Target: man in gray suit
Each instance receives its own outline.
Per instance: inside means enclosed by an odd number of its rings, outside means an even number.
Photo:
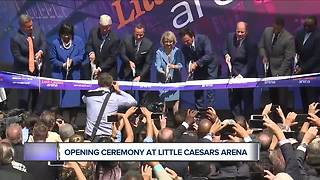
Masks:
[[[293,59],[295,55],[295,45],[294,38],[288,31],[284,29],[284,25],[285,25],[283,17],[276,17],[273,24],[273,27],[269,27],[265,28],[259,43],[259,47],[260,55],[263,59],[263,63],[265,68],[266,76],[271,77],[292,75],[292,69]],[[286,110],[293,108],[293,102],[291,98],[289,98],[289,94],[288,88],[270,88],[270,99],[273,104],[278,104]]]

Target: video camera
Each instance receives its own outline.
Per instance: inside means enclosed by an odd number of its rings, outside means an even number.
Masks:
[[[15,108],[17,109],[13,109],[7,112],[2,114],[2,116],[4,117],[0,118],[0,135],[2,138],[5,134],[6,128],[11,124],[16,123],[20,124],[23,123],[28,116],[28,113],[25,113],[23,109],[19,109]]]
[[[149,110],[152,112],[157,113],[162,113],[164,109],[164,103],[160,102],[156,103],[153,103],[148,105],[147,108]]]

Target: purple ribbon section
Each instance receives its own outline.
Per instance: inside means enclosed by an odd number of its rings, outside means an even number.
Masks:
[[[231,79],[200,80],[175,83],[165,83],[167,84],[160,83],[138,82],[119,81],[120,86],[122,90],[133,90],[156,91],[181,90],[195,90],[218,89],[247,88],[281,87],[302,87],[306,86],[311,87],[320,87],[320,73],[314,73],[312,74],[299,75],[291,76],[285,76],[262,78],[253,78]],[[97,80],[63,80],[48,78],[33,76],[19,74],[15,73],[7,72],[0,72],[0,87],[7,88],[40,89],[63,90],[90,90],[98,88]]]
[[[54,161],[58,160],[57,157],[57,144],[55,143],[27,143],[25,144],[24,145],[24,160],[27,161]]]

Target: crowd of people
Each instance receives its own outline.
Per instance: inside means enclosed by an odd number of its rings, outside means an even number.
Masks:
[[[25,110],[31,110],[33,113],[20,123],[8,123],[0,144],[0,177],[6,179],[22,178],[27,179],[73,179],[142,179],[146,180],[157,178],[162,180],[179,179],[292,179],[296,180],[319,179],[320,165],[318,154],[320,150],[318,132],[320,125],[318,99],[319,101],[319,87],[300,87],[304,113],[308,115],[298,120],[288,88],[271,88],[269,92],[271,104],[267,104],[261,114],[264,128],[256,129],[250,123],[249,118],[253,113],[253,89],[229,89],[229,105],[235,120],[221,120],[213,107],[215,90],[194,91],[195,109],[185,110],[179,107],[180,91],[160,91],[159,97],[164,103],[164,107],[159,110],[154,110],[143,103],[146,93],[140,90],[138,101],[133,97],[135,92],[121,90],[117,81],[120,77],[117,68],[117,58],[121,59],[124,65],[121,78],[127,81],[142,82],[150,82],[150,69],[154,64],[159,82],[166,83],[194,80],[218,79],[219,64],[208,36],[195,33],[191,28],[182,28],[179,33],[182,46],[178,48],[176,35],[171,31],[165,31],[160,38],[161,47],[156,50],[154,43],[145,36],[145,27],[142,23],[135,26],[133,34],[121,39],[111,30],[112,20],[109,15],[100,15],[99,27],[94,27],[90,32],[86,43],[74,33],[73,24],[63,23],[59,30],[59,36],[48,46],[44,34],[39,27],[34,25],[31,17],[24,14],[20,17],[20,28],[17,33],[11,40],[11,49],[14,60],[14,71],[18,73],[37,76],[50,71],[50,77],[66,80],[97,79],[100,88],[83,93],[78,90],[62,90],[56,93],[59,110],[67,109],[71,118],[76,119],[76,108],[83,102],[86,108],[86,126],[84,132],[76,132],[73,128],[73,124],[65,122],[58,111],[43,110],[45,98],[42,91],[25,89],[19,90],[19,107]],[[199,142],[203,143],[224,142],[260,142],[260,160],[256,162],[211,162],[181,161],[175,162],[67,162],[61,167],[50,166],[47,162],[31,162],[23,160],[23,150],[25,142],[89,142],[110,143],[131,142],[152,143]],[[317,18],[309,15],[305,20],[303,29],[295,37],[285,30],[284,18],[276,17],[272,26],[265,29],[259,42],[255,43],[249,36],[247,23],[242,21],[237,23],[235,32],[228,34],[224,54],[225,62],[228,66],[230,78],[243,78],[256,77],[256,61],[259,56],[263,59],[265,76],[270,77],[320,72],[320,43],[320,34],[317,28]],[[83,77],[83,64],[87,62],[90,73]],[[182,77],[182,69],[187,69],[187,77]],[[172,111],[172,118],[166,117],[168,110]],[[293,131],[293,136],[289,135]],[[298,124],[298,128],[294,128]]]
[[[0,140],[0,177],[6,179],[57,179],[85,179],[114,180],[118,179],[129,180],[134,179],[149,180],[153,178],[162,180],[179,179],[243,179],[296,180],[308,180],[319,179],[320,167],[320,141],[318,130],[320,126],[319,103],[311,103],[308,107],[308,116],[300,120],[295,112],[290,112],[286,116],[279,105],[275,110],[271,104],[266,105],[261,114],[264,128],[257,129],[243,116],[237,116],[232,120],[220,120],[219,116],[211,106],[204,112],[190,109],[184,110],[180,109],[175,113],[174,122],[174,127],[168,127],[166,118],[161,115],[153,117],[154,112],[145,107],[136,107],[136,102],[131,95],[119,89],[119,85],[112,80],[112,76],[106,73],[102,73],[98,77],[100,88],[89,92],[83,97],[89,111],[87,125],[84,133],[75,131],[72,125],[65,122],[60,115],[54,112],[45,111],[39,116],[32,114],[19,124],[14,122],[5,129],[4,139]],[[63,166],[58,167],[49,165],[47,161],[24,161],[24,143],[34,143],[53,142],[66,143],[79,142],[85,143],[89,142],[106,143],[125,143],[135,142],[140,143],[209,143],[244,142],[248,143],[255,142],[260,143],[259,162],[223,161],[187,161],[139,162],[109,161],[65,162]],[[102,117],[102,122],[97,124],[99,113],[95,105],[109,96],[105,109],[106,113]],[[125,106],[127,110],[123,113],[116,113],[119,109]],[[112,122],[109,121],[110,115],[116,116],[116,120]],[[281,119],[278,123],[273,119]]]

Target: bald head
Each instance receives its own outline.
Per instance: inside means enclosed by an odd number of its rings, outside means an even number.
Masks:
[[[210,131],[211,125],[212,127],[212,123],[211,121],[207,119],[202,119],[204,120],[201,120],[198,126],[198,137],[201,138],[208,134]]]
[[[165,129],[161,129],[158,134],[158,142],[161,143],[169,143],[174,142],[174,133],[172,129],[170,128],[163,128]]]
[[[72,125],[67,123],[63,123],[65,124],[59,127],[59,131],[60,137],[61,137],[63,141],[67,140],[75,134],[74,130]]]
[[[275,176],[274,180],[293,180],[293,179],[289,174],[285,173],[279,173]]]
[[[266,133],[267,132],[262,132],[258,134],[257,137],[258,140],[261,144],[261,150],[265,151],[268,150],[272,140],[272,134]]]
[[[237,39],[241,39],[241,40],[245,38],[247,35],[247,23],[242,21],[241,21],[237,23],[236,32]]]
[[[16,123],[11,124],[8,128],[7,126],[6,133],[6,138],[13,144],[17,144],[22,143],[22,129],[20,125]]]

